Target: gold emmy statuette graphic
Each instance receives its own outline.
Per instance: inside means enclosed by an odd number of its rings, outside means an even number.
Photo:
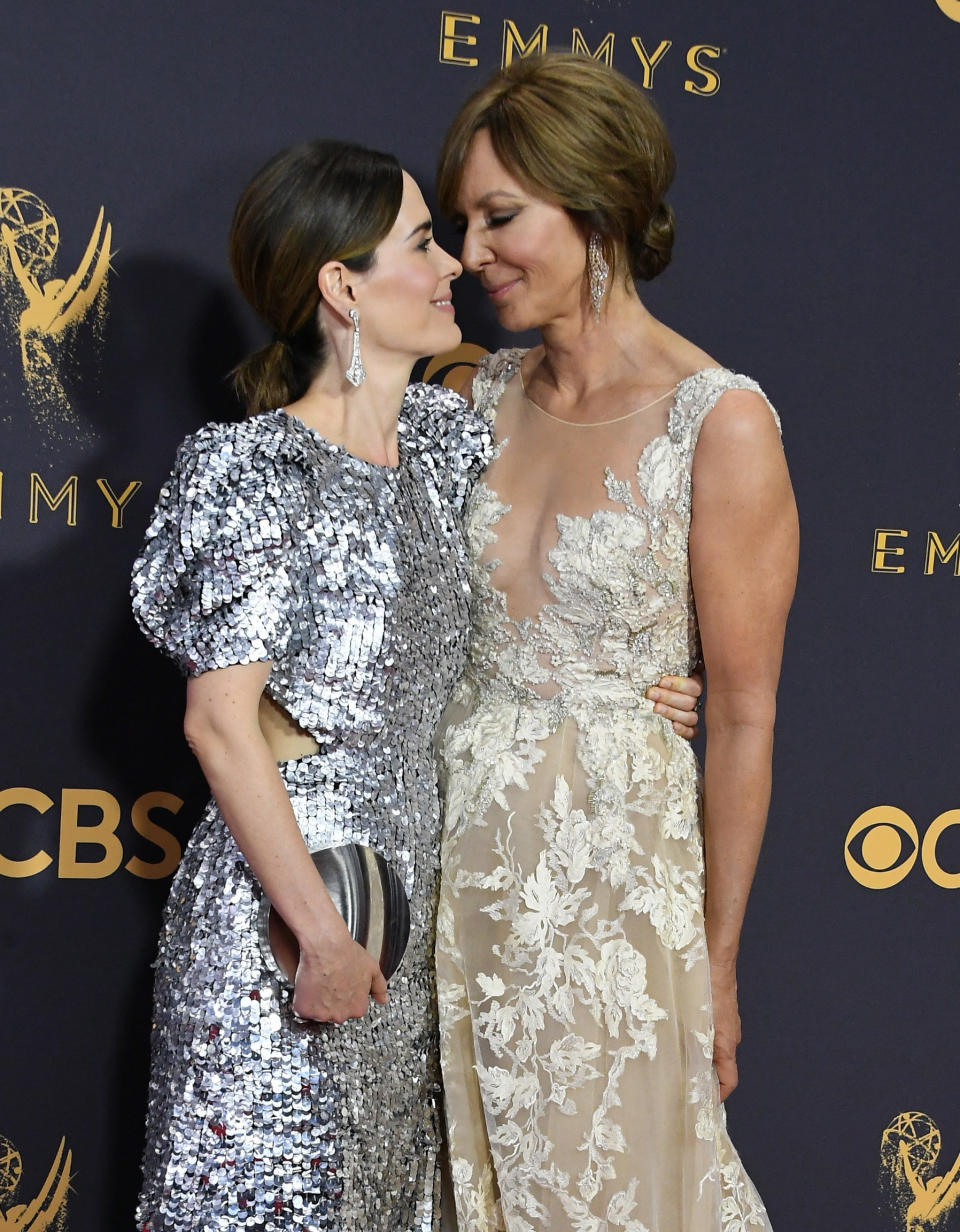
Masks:
[[[943,13],[953,21],[960,22],[960,0],[936,0],[937,5]]]
[[[960,1154],[943,1176],[934,1173],[941,1149],[941,1133],[933,1119],[923,1112],[903,1112],[894,1118],[884,1131],[881,1140],[881,1161],[895,1206],[902,1219],[905,1232],[932,1232],[960,1199]]]
[[[66,1203],[71,1177],[72,1151],[65,1149],[65,1139],[61,1139],[59,1148],[42,1187],[32,1200],[24,1204],[11,1204],[22,1179],[22,1161],[19,1150],[7,1139],[0,1134],[0,1232],[66,1232]]]
[[[59,245],[59,225],[44,202],[32,192],[18,188],[0,188],[0,285],[5,307],[19,335],[21,359],[30,399],[38,421],[52,435],[58,435],[57,426],[77,423],[65,391],[58,362],[73,338],[76,327],[92,314],[96,325],[101,325],[106,311],[106,280],[110,268],[112,225],[104,222],[104,208],[100,211],[79,265],[67,279],[51,277]]]
[[[468,375],[483,356],[489,353],[484,347],[470,343],[461,343],[458,347],[449,352],[434,356],[428,362],[423,375],[423,380],[428,382],[440,375],[442,385],[448,388],[461,388]]]

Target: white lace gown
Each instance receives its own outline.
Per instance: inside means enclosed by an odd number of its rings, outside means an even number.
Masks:
[[[556,420],[525,398],[518,373],[520,350],[487,357],[473,386],[477,405],[492,421],[500,450],[466,505],[466,533],[472,560],[473,643],[467,670],[448,711],[440,749],[446,796],[438,955],[442,1058],[450,1153],[460,1232],[609,1232],[770,1232],[767,1214],[728,1137],[712,1061],[712,1015],[703,919],[703,852],[696,757],[642,694],[665,673],[687,674],[698,658],[699,644],[688,562],[692,459],[701,422],[725,389],[759,389],[747,378],[714,367],[685,378],[667,401],[602,426],[578,426]],[[555,508],[539,522],[523,507],[526,486],[555,493]]]

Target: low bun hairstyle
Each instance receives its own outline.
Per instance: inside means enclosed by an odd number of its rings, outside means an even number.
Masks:
[[[438,202],[447,215],[456,215],[459,188],[470,143],[478,131],[486,128],[498,159],[515,179],[536,195],[566,209],[587,234],[596,231],[602,236],[606,259],[635,279],[650,280],[670,262],[674,237],[674,214],[663,198],[672,182],[676,162],[663,122],[644,91],[615,70],[595,60],[570,54],[550,53],[544,56],[516,59],[469,98],[453,121],[441,149],[437,185]]]
[[[661,200],[654,210],[642,235],[632,242],[628,240],[629,261],[631,272],[636,279],[651,280],[664,270],[671,260],[675,231],[675,218],[671,205]]]
[[[337,259],[354,272],[372,267],[376,246],[388,234],[399,212],[403,192],[402,169],[394,156],[335,140],[317,140],[290,147],[273,157],[248,184],[236,207],[230,233],[230,259],[235,279],[246,300],[273,332],[273,341],[244,359],[233,372],[234,386],[249,414],[284,406],[302,397],[325,361],[327,349],[319,321],[320,294],[317,276],[322,265]]]

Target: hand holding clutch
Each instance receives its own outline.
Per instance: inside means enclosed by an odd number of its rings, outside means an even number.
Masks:
[[[400,877],[379,852],[359,844],[349,843],[317,850],[311,855],[332,900],[352,936],[379,964],[385,979],[389,980],[399,966],[408,943],[410,927],[409,904]],[[258,939],[266,968],[285,988],[292,989],[299,959],[299,947],[295,936],[264,893],[258,917]]]

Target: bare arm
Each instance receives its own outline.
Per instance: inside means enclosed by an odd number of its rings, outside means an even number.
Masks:
[[[329,896],[307,850],[274,759],[258,724],[258,705],[272,664],[261,662],[214,669],[188,681],[185,736],[198,759],[231,833],[267,894],[297,938],[301,951],[292,1007],[302,1017],[336,1022],[366,1014],[370,994],[383,1003],[387,999],[385,982],[375,961],[352,939]]]
[[[715,1061],[723,1099],[737,1083],[736,1050],[740,1035],[736,988],[736,960],[744,913],[762,838],[769,801],[774,718],[785,626],[796,580],[798,541],[796,508],[774,419],[760,396],[748,391],[727,391],[705,419],[694,458],[690,562],[709,688],[706,707],[707,739],[704,784],[704,823],[706,858],[705,926],[712,981],[715,1025]]]

